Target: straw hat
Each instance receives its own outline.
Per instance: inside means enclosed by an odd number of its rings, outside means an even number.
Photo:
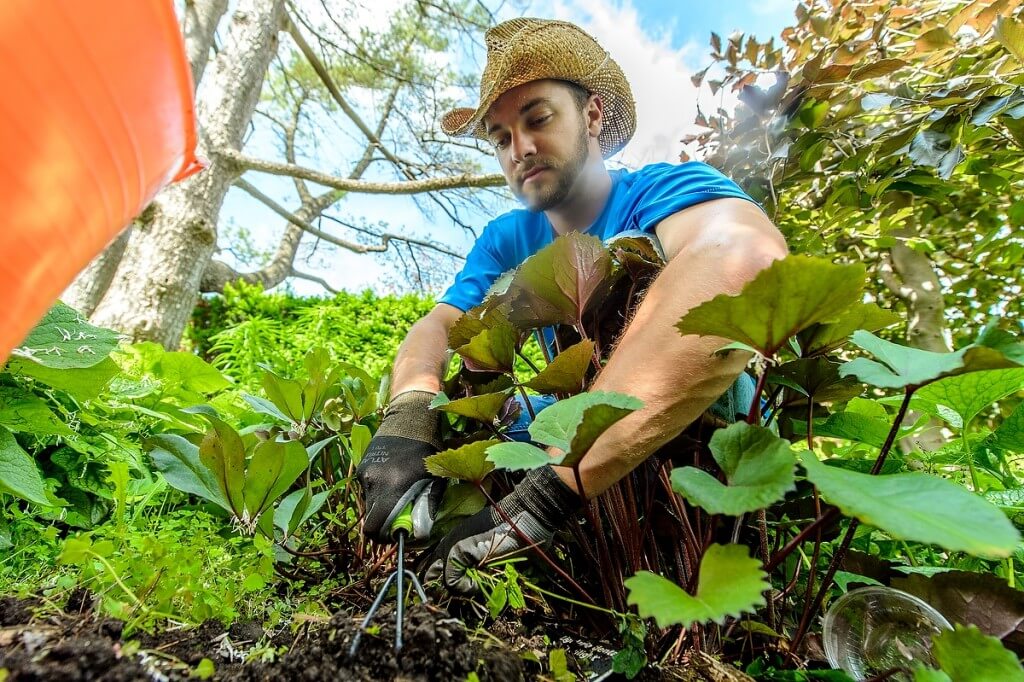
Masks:
[[[552,79],[571,81],[591,92],[600,95],[604,104],[602,130],[599,141],[603,157],[608,158],[626,144],[634,133],[636,125],[635,103],[629,86],[621,69],[593,37],[569,22],[531,18],[517,18],[502,23],[486,31],[487,62],[481,77],[479,105],[475,108],[457,108],[444,115],[441,121],[442,130],[448,135],[487,138],[482,119],[493,103],[505,92],[520,85],[537,80]]]

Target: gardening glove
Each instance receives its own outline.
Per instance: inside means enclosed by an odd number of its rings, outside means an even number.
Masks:
[[[512,528],[495,507],[489,506],[455,526],[440,542],[427,559],[426,580],[440,579],[450,591],[466,594],[476,591],[477,586],[466,569],[482,566],[490,561],[529,551],[532,546],[548,544],[555,533],[582,504],[581,498],[559,478],[552,467],[546,466],[530,471],[508,496],[499,501],[497,505],[522,533],[523,537]]]
[[[362,487],[366,511],[363,523],[363,534],[384,541],[390,540],[390,526],[408,504],[413,503],[413,538],[420,540],[428,538],[438,505],[444,492],[445,482],[427,472],[424,463],[425,458],[438,452],[441,448],[439,433],[440,414],[428,407],[436,394],[415,390],[401,393],[393,398],[385,411],[380,426],[371,440],[356,471],[356,476]]]

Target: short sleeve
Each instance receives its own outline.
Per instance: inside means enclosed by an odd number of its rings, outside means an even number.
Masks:
[[[722,198],[739,198],[756,203],[734,182],[712,166],[696,161],[682,164],[657,164],[645,168],[634,187],[634,191],[639,198],[633,216],[635,228],[650,232],[664,219],[677,212],[705,201]]]
[[[499,257],[495,242],[496,231],[500,228],[494,223],[487,226],[472,248],[461,271],[457,274],[453,283],[437,302],[449,304],[464,312],[481,303],[487,291],[499,276],[509,268],[504,266]]]

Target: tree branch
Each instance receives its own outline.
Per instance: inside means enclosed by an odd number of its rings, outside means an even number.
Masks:
[[[237,150],[222,148],[218,152],[221,156],[237,165],[240,170],[252,170],[280,176],[296,177],[339,190],[356,193],[375,194],[415,194],[466,188],[498,187],[505,184],[505,177],[499,174],[482,175],[464,174],[410,181],[394,182],[378,182],[355,180],[333,176],[322,172],[292,164],[269,161],[246,156]]]
[[[293,277],[310,281],[320,284],[325,289],[333,294],[339,293],[339,290],[332,287],[323,279],[317,276],[297,270],[293,267],[289,275]]]
[[[234,184],[255,198],[293,225],[330,243],[356,253],[386,252],[391,241],[401,241],[431,249],[458,259],[465,259],[461,255],[445,248],[424,240],[388,233],[379,234],[382,243],[375,245],[369,245],[361,244],[342,239],[324,232],[293,214],[245,180],[239,178]]]

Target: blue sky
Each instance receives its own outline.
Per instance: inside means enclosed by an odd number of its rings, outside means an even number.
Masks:
[[[724,38],[735,30],[754,34],[764,41],[792,23],[797,0],[555,0],[545,4],[534,3],[524,14],[571,20],[596,37],[622,67],[631,84],[638,107],[638,130],[628,148],[611,160],[611,164],[635,167],[651,162],[677,160],[681,146],[677,141],[689,129],[696,110],[696,93],[688,77],[709,64],[709,36],[713,30]],[[464,254],[471,246],[471,238],[442,214],[424,216],[410,198],[362,195],[346,198],[342,213],[354,222],[386,220],[392,231],[441,242]],[[355,254],[339,249],[320,246],[312,258],[298,261],[300,269],[321,276],[337,288],[358,291],[369,288],[384,294],[391,289],[389,271],[395,267],[384,256]],[[258,246],[271,250],[283,228],[281,219],[235,188],[228,195],[221,215],[222,235],[228,223],[247,226]],[[296,205],[289,181],[249,172],[245,178],[287,206]],[[318,284],[293,279],[285,285],[299,293],[317,295],[325,292]],[[258,156],[277,156],[257,142],[245,151]],[[714,105],[729,108],[735,104],[727,92]],[[491,216],[481,214],[470,217],[480,230]],[[497,162],[490,162],[486,172],[498,172]],[[515,16],[510,6],[498,18]],[[516,206],[511,200],[498,211]],[[331,230],[330,223],[324,222],[321,228]]]

